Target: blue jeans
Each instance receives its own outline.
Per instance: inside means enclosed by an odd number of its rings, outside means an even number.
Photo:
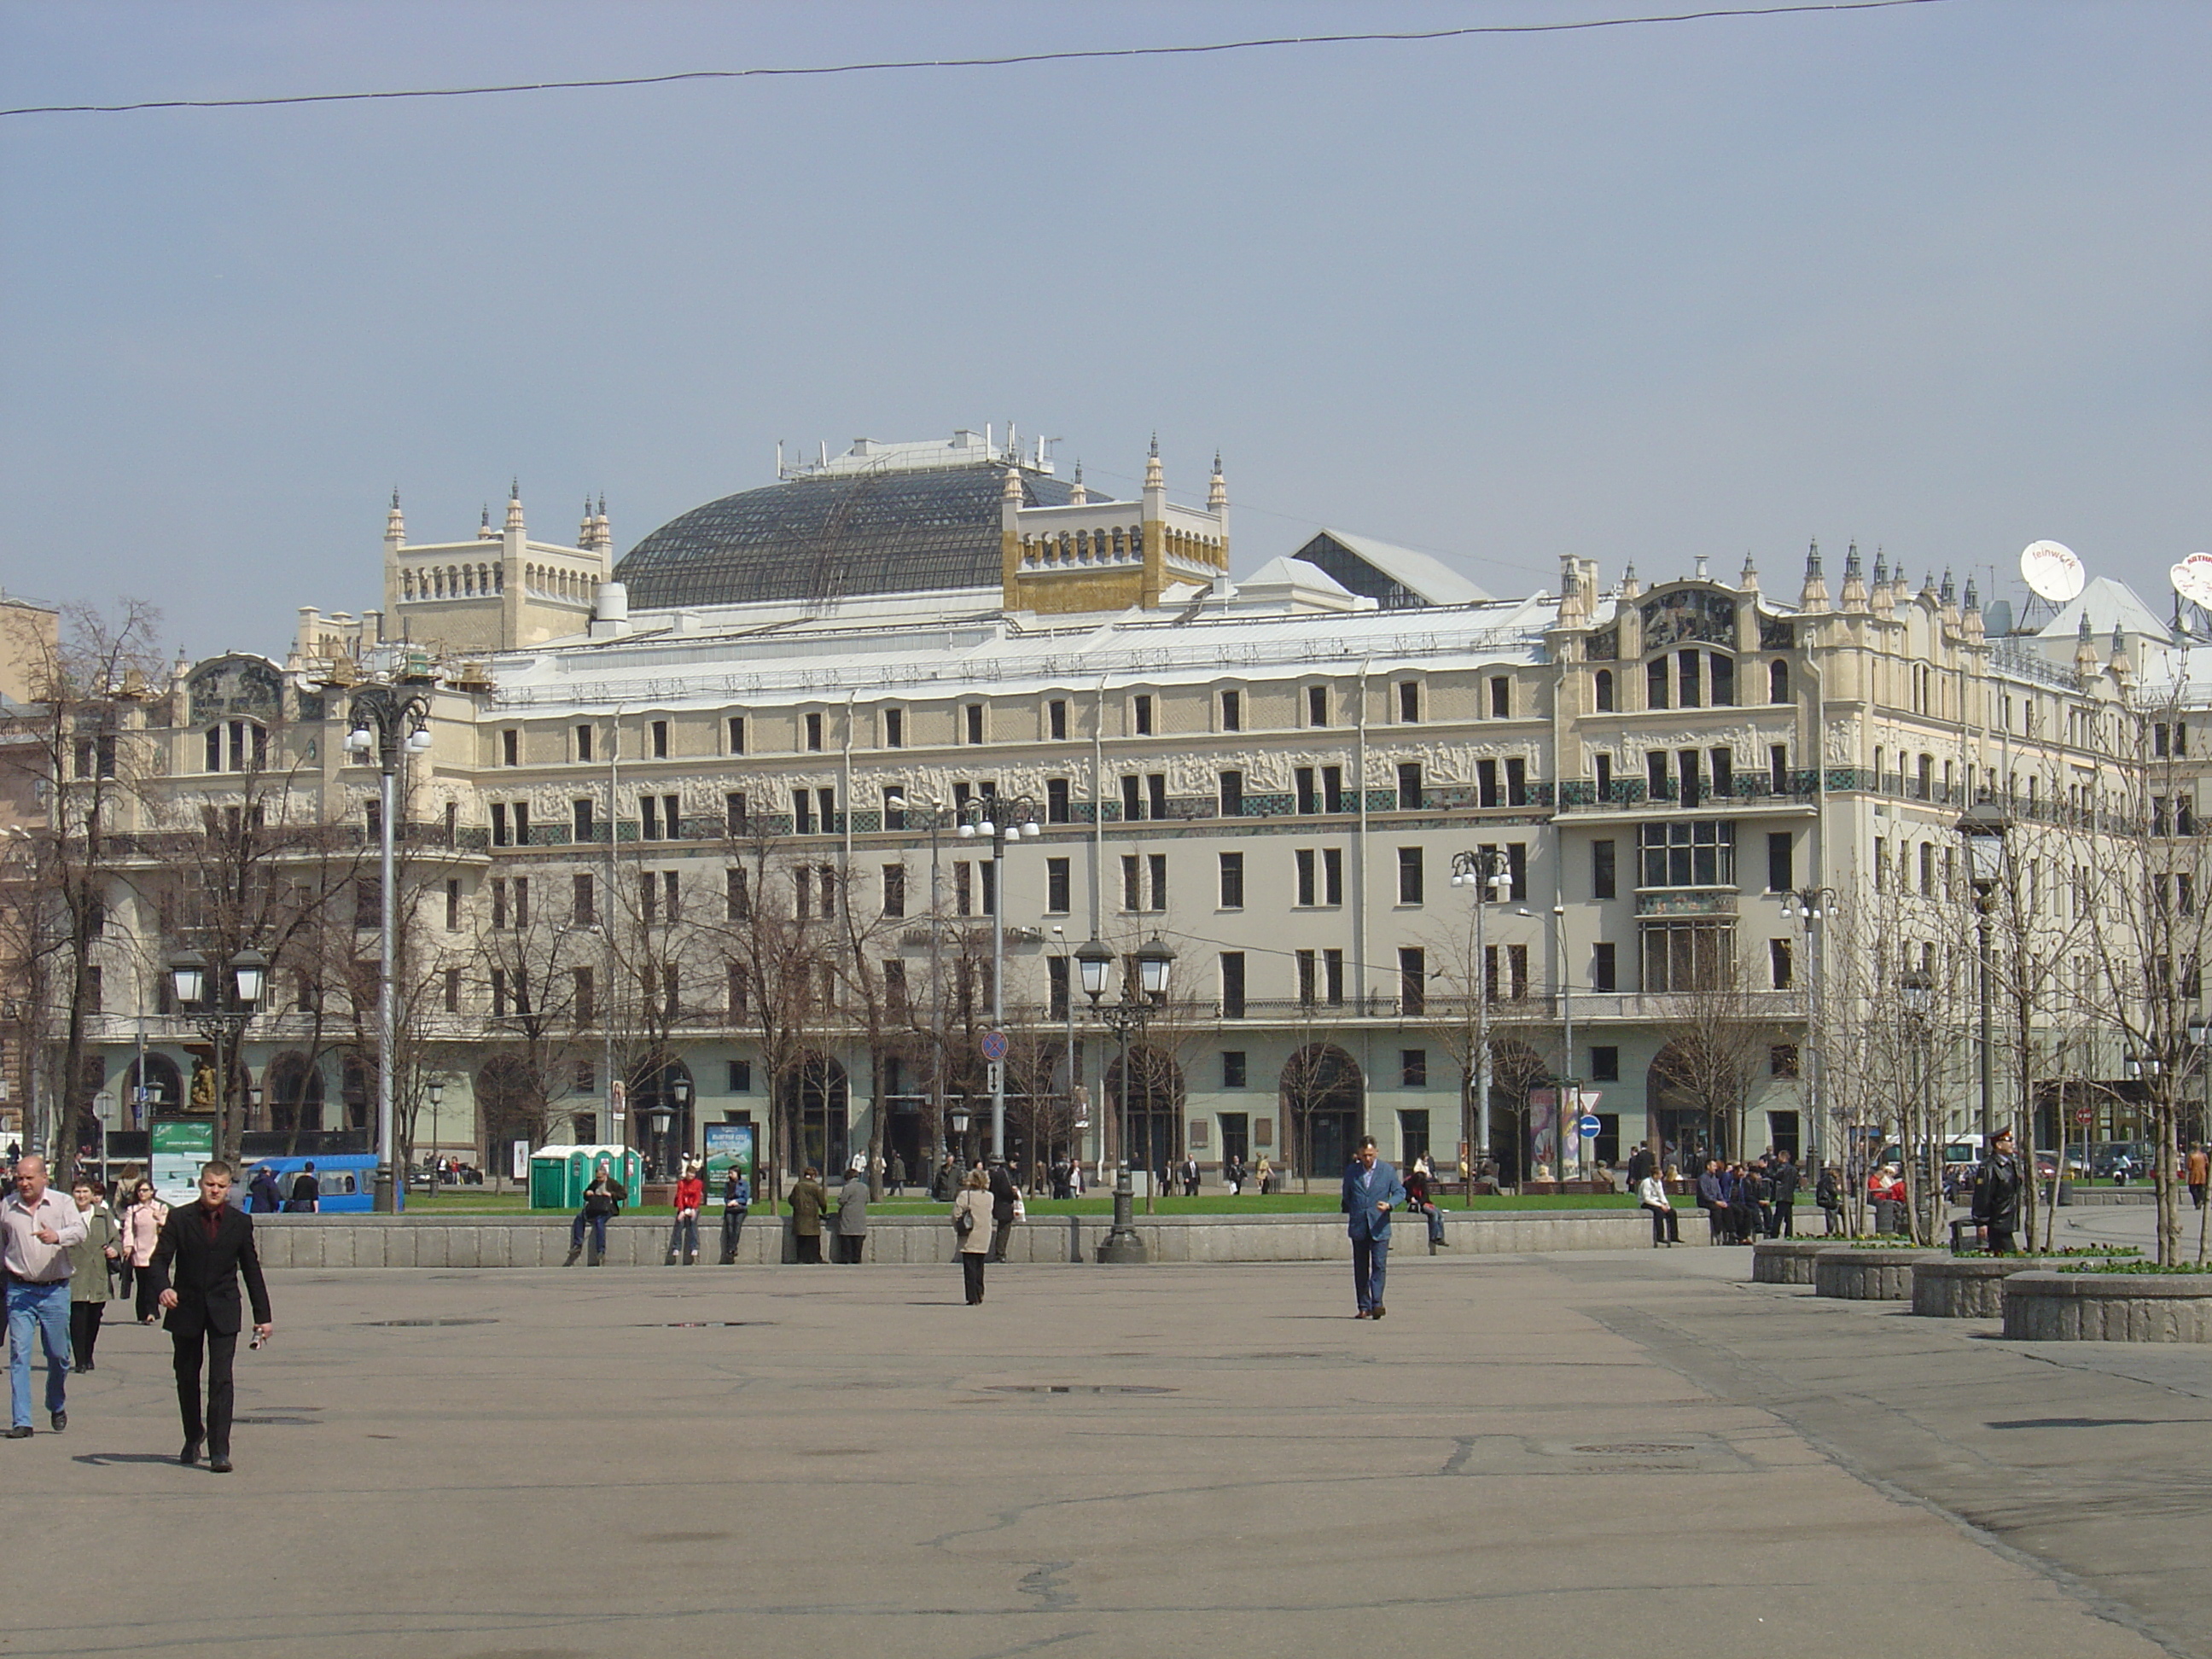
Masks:
[[[574,1218],[572,1225],[571,1250],[582,1249],[586,1224],[591,1228],[595,1257],[603,1258],[605,1253],[607,1217],[602,1214],[588,1214],[580,1212]]]
[[[1374,1237],[1354,1237],[1351,1240],[1357,1305],[1360,1311],[1370,1311],[1382,1303],[1389,1238],[1387,1234]]]
[[[674,1221],[666,1255],[672,1256],[681,1254],[690,1258],[696,1258],[700,1252],[696,1215],[678,1216]]]
[[[10,1389],[13,1426],[29,1427],[32,1419],[30,1371],[34,1334],[42,1339],[47,1358],[46,1408],[51,1414],[65,1409],[66,1379],[70,1367],[70,1280],[42,1284],[11,1280],[6,1290],[7,1325],[10,1348]]]

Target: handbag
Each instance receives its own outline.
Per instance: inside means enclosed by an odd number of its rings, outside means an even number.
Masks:
[[[972,1210],[963,1206],[955,1212],[953,1223],[957,1235],[963,1240],[974,1231],[975,1218]]]

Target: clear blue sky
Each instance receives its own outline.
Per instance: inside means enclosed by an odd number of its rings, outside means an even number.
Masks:
[[[1564,550],[1656,578],[1755,552],[1771,587],[1795,589],[1807,538],[1885,545],[1911,568],[2010,568],[2027,540],[2052,536],[2155,597],[2173,560],[2210,545],[2212,7],[1954,0],[1881,12],[1723,21],[1577,34],[419,102],[0,119],[0,583],[48,599],[150,597],[186,650],[283,649],[297,605],[374,605],[385,495],[398,483],[416,539],[465,535],[519,474],[534,530],[566,538],[586,492],[606,494],[620,550],[685,507],[770,479],[774,444],[922,437],[1011,418],[1124,490],[1157,428],[1175,491],[1200,493],[1215,447],[1226,456],[1243,569],[1328,523],[1436,550],[1496,592],[1551,586]],[[1124,4],[101,3],[0,1],[0,103],[246,95],[1623,15],[1621,0]]]

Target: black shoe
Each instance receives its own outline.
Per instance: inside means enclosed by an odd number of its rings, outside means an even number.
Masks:
[[[65,1431],[68,1424],[66,1411],[56,1411],[51,1414],[50,1422],[52,1431],[58,1433]]]
[[[72,1370],[78,1374],[90,1374],[95,1368],[94,1363],[88,1359],[72,1365]]]
[[[210,1458],[209,1468],[210,1472],[218,1474],[232,1473],[234,1466],[228,1454],[217,1454]]]
[[[178,1456],[179,1463],[186,1467],[196,1465],[199,1460],[203,1443],[200,1438],[191,1438],[186,1440]]]
[[[11,1439],[20,1439],[31,1437],[34,1431],[29,1425],[16,1425],[7,1431],[5,1437]]]
[[[1383,1305],[1378,1303],[1372,1307],[1370,1317],[1378,1321],[1385,1316],[1386,1310]]]

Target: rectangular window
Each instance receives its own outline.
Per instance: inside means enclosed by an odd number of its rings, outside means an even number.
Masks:
[[[1770,787],[1772,793],[1778,794],[1788,793],[1788,751],[1785,744],[1770,745]]]
[[[1298,1000],[1302,1006],[1310,1007],[1317,1001],[1317,955],[1313,950],[1301,949],[1295,952]]]
[[[572,926],[580,928],[592,927],[596,922],[595,885],[593,875],[580,872],[572,875]]]
[[[1246,1053],[1243,1051],[1224,1051],[1221,1054],[1222,1086],[1225,1089],[1242,1089],[1247,1087],[1249,1073]]]
[[[1141,860],[1138,854],[1123,855],[1121,861],[1122,882],[1122,908],[1126,912],[1137,913],[1142,909]]]
[[[595,1015],[593,970],[589,967],[577,967],[572,969],[572,1012],[574,1022],[580,1026],[593,1024]]]
[[[1619,1047],[1608,1046],[1592,1046],[1589,1050],[1589,1076],[1594,1082],[1617,1082],[1620,1079]]]
[[[1320,769],[1322,811],[1332,813],[1341,812],[1352,810],[1352,805],[1342,785],[1341,767],[1325,766]]]
[[[1316,786],[1316,770],[1310,767],[1297,767],[1294,770],[1295,811],[1301,815],[1311,815],[1321,811]]]
[[[1136,775],[1125,775],[1120,779],[1122,806],[1123,822],[1140,822],[1145,816],[1141,779]]]
[[[823,720],[820,712],[808,712],[805,717],[805,738],[806,749],[812,752],[820,752],[823,746]]]
[[[1612,839],[1592,842],[1592,896],[1594,899],[1608,900],[1617,897],[1616,844]]]
[[[806,788],[793,791],[793,832],[801,835],[811,835],[815,829],[812,795]],[[648,832],[647,838],[651,840],[652,836]]]
[[[1677,681],[1680,708],[1690,710],[1702,706],[1701,653],[1692,649],[1677,653]]]
[[[1514,902],[1523,902],[1528,896],[1527,866],[1527,847],[1524,842],[1508,843],[1504,848],[1510,884],[1508,897]]]
[[[1530,982],[1528,947],[1524,945],[1508,945],[1507,961],[1510,972],[1510,994],[1515,1000],[1526,1000],[1529,994]]]
[[[530,921],[529,911],[530,882],[528,878],[517,878],[514,883],[514,925],[518,929],[527,928]]]
[[[841,827],[836,803],[836,791],[832,788],[820,788],[816,791],[818,813],[822,831],[824,835],[836,833]],[[672,836],[675,833],[675,797],[669,799],[669,817]]]
[[[1396,766],[1397,785],[1397,806],[1400,811],[1419,811],[1424,806],[1423,770],[1420,763],[1401,763]]]
[[[650,726],[651,756],[656,759],[667,759],[669,753],[669,723],[665,720],[654,720]]]
[[[1306,689],[1307,721],[1309,726],[1319,728],[1328,726],[1328,687],[1321,685],[1313,685]]]
[[[1150,894],[1149,909],[1154,912],[1164,912],[1169,908],[1168,893],[1168,861],[1165,854],[1147,854]]]
[[[958,861],[953,866],[955,910],[957,914],[965,916],[974,914],[974,866],[967,861]]]
[[[578,799],[572,801],[572,840],[578,844],[590,843],[595,840],[595,805],[590,799]]]
[[[985,915],[997,915],[997,861],[994,860],[980,861],[978,868],[981,903],[981,913]]]
[[[1241,691],[1226,689],[1220,693],[1220,729],[1226,732],[1235,732],[1243,731]]]
[[[520,731],[516,729],[508,728],[501,730],[501,736],[502,764],[509,767],[519,766]]]
[[[1591,990],[1597,992],[1613,992],[1618,990],[1617,956],[1615,945],[1608,940],[1594,944],[1591,963]]]
[[[1333,907],[1343,903],[1343,864],[1342,849],[1334,848],[1322,848],[1323,902]]]
[[[745,964],[731,961],[726,967],[726,990],[728,1016],[733,1023],[743,1023],[748,1018],[750,980]]]
[[[1071,799],[1071,781],[1066,778],[1051,778],[1047,780],[1047,822],[1052,823],[1066,823],[1072,821]]]
[[[1527,805],[1528,800],[1525,758],[1510,757],[1504,761],[1507,805],[1517,806]]]
[[[1224,852],[1218,854],[1218,906],[1224,909],[1241,909],[1244,904],[1244,854],[1241,852]]]
[[[1420,1016],[1425,1012],[1426,981],[1425,952],[1422,947],[1401,947],[1397,952],[1401,1016],[1409,1018]]]
[[[1046,863],[1046,910],[1048,914],[1064,915],[1071,910],[1072,860],[1065,857],[1047,859]]]
[[[1735,679],[1735,664],[1732,658],[1716,653],[1710,656],[1711,703],[1716,708],[1733,706],[1736,701]]]
[[[1243,952],[1224,952],[1219,956],[1220,984],[1223,1018],[1243,1018],[1246,1012],[1246,959]]]
[[[580,724],[574,728],[574,754],[576,761],[588,763],[593,759],[594,727],[588,724]]]
[[[445,926],[447,932],[459,931],[461,909],[461,883],[457,879],[448,879],[444,883],[445,898]]]
[[[508,884],[505,878],[494,878],[491,883],[491,927],[495,931],[504,930],[508,927],[510,910],[508,900]]]
[[[896,708],[891,708],[882,710],[882,731],[884,746],[888,748],[902,748],[904,744],[903,709]]]
[[[814,873],[811,866],[801,865],[793,871],[795,894],[794,919],[803,921],[811,919],[813,911],[813,885]],[[649,874],[646,878],[646,896],[649,922],[653,899],[652,881]]]
[[[1401,722],[1409,724],[1419,723],[1420,720],[1420,686],[1418,681],[1398,682],[1398,717]]]
[[[1647,692],[1647,708],[1652,710],[1666,710],[1669,706],[1668,686],[1668,665],[1666,658],[1662,655],[1652,658],[1646,665]]]
[[[1418,905],[1425,902],[1424,850],[1419,847],[1402,847],[1397,849],[1398,872],[1398,896],[1400,904]]]
[[[1218,811],[1220,816],[1228,817],[1243,817],[1244,775],[1239,770],[1224,770],[1218,774]]]
[[[1428,1080],[1428,1056],[1425,1048],[1401,1049],[1401,1086],[1409,1089],[1427,1087]],[[1417,1116],[1425,1120],[1425,1112],[1401,1115],[1408,1117]]]
[[[1323,986],[1325,999],[1330,1006],[1341,1006],[1345,1000],[1345,956],[1341,949],[1327,949],[1322,951]]]
[[[1735,936],[1732,926],[1702,921],[1645,923],[1643,933],[1643,989],[1647,993],[1683,993],[1710,990],[1723,986],[1734,960]]]
[[[659,810],[659,798],[650,795],[641,795],[639,799],[641,816],[641,838],[647,841],[662,839]]]
[[[1136,735],[1153,735],[1153,699],[1149,694],[1139,694],[1133,698],[1132,711],[1133,729]]]
[[[1770,1046],[1770,1075],[1781,1078],[1796,1078],[1801,1074],[1798,1045],[1784,1043]]]
[[[496,848],[511,845],[509,818],[507,805],[495,801],[490,806],[492,844]]]
[[[1489,682],[1489,701],[1491,715],[1495,718],[1510,718],[1511,714],[1511,681],[1510,677],[1492,677]]]
[[[673,794],[662,797],[663,820],[666,836],[670,839],[678,839],[683,834],[680,814],[680,798]]]
[[[506,1018],[508,1013],[508,975],[506,969],[495,967],[489,972],[492,1012],[493,1018]]]
[[[1599,753],[1594,758],[1594,763],[1596,795],[1601,803],[1610,801],[1613,796],[1613,776],[1612,772],[1613,758],[1609,754]]]
[[[886,830],[902,830],[907,828],[905,787],[902,785],[888,785],[884,787],[882,793],[883,825]]]
[[[1155,820],[1164,819],[1169,814],[1165,774],[1146,775],[1147,816]]]
[[[741,715],[728,717],[726,722],[728,753],[732,756],[741,756],[746,754],[746,719]]]
[[[1049,737],[1053,741],[1065,741],[1067,738],[1067,703],[1063,700],[1052,700],[1048,704],[1048,726]]]
[[[1066,1021],[1071,1012],[1070,1000],[1069,958],[1062,955],[1048,957],[1046,962],[1048,994],[1048,1018]]]
[[[1683,805],[1693,805],[1705,799],[1703,782],[1703,769],[1699,750],[1686,749],[1678,754],[1680,775],[1680,800]]]
[[[443,973],[443,1010],[448,1013],[459,1013],[460,1010],[461,969],[448,968]]]
[[[1794,890],[1794,853],[1792,835],[1787,832],[1773,832],[1767,835],[1767,891],[1786,893]]]
[[[222,727],[219,725],[210,726],[204,735],[204,770],[210,772],[222,771]]]
[[[964,706],[963,714],[966,742],[972,745],[981,745],[984,740],[984,704],[974,703]]]
[[[1671,775],[1669,757],[1665,750],[1653,750],[1646,752],[1647,788],[1648,798],[1655,802],[1671,800],[1674,793]]]
[[[892,863],[881,866],[882,887],[881,890],[882,915],[887,918],[903,918],[906,914],[906,872],[902,863]]]
[[[1642,825],[1639,836],[1642,863],[1640,886],[1644,888],[1733,887],[1736,884],[1735,864],[1735,823],[1726,820],[1692,820]]]
[[[1484,758],[1477,761],[1478,799],[1480,807],[1490,808],[1499,806],[1503,802],[1497,763],[1494,759]]]
[[[1317,902],[1316,866],[1316,854],[1314,849],[1300,848],[1294,851],[1295,881],[1295,904],[1303,907],[1312,907]]]
[[[1933,896],[1936,890],[1934,857],[1935,850],[1932,843],[1923,842],[1919,848],[1919,884],[1923,896]]]
[[[1794,984],[1794,959],[1793,941],[1785,938],[1770,939],[1770,968],[1772,988],[1778,990],[1790,989]]]
[[[1714,747],[1709,750],[1708,758],[1710,765],[1712,793],[1717,798],[1725,799],[1734,795],[1733,763],[1733,750],[1726,747]]]
[[[729,1060],[727,1064],[727,1092],[734,1094],[750,1093],[752,1085],[750,1060]]]

